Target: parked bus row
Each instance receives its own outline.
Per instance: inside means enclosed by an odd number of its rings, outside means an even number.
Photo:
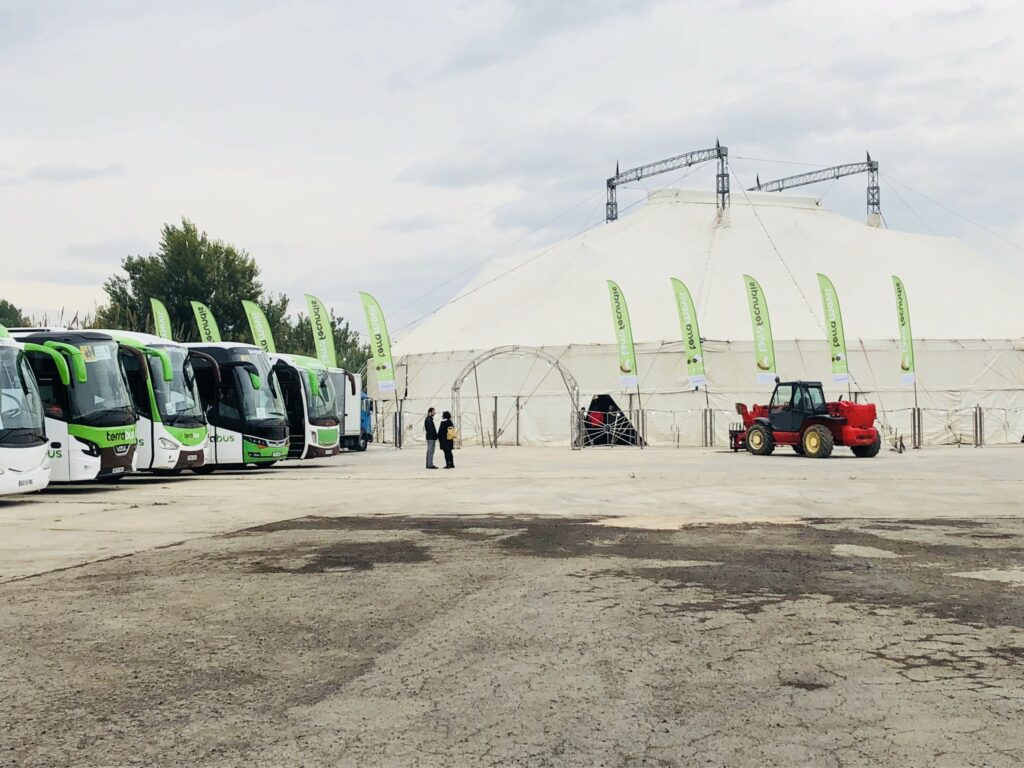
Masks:
[[[188,470],[204,475],[220,468],[267,467],[286,459],[309,459],[335,455],[344,449],[362,451],[371,439],[373,404],[362,390],[360,375],[338,368],[328,369],[318,360],[304,356],[266,353],[254,345],[234,342],[180,343],[148,334],[113,330],[71,330],[59,328],[0,328],[0,495],[40,490],[50,482],[67,483],[117,479],[136,470],[171,475]]]

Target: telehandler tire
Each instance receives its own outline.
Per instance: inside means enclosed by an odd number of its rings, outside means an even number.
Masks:
[[[851,450],[856,457],[861,458],[873,458],[879,454],[881,446],[881,437],[880,434],[872,444],[865,446],[852,446]]]
[[[805,455],[811,458],[826,458],[831,455],[834,445],[833,435],[827,427],[819,424],[812,424],[803,433],[801,442]]]
[[[774,451],[775,445],[775,441],[771,431],[761,424],[756,424],[748,430],[747,439],[747,447],[749,452],[755,455],[769,455]]]

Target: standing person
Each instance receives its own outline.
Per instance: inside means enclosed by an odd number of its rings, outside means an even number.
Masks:
[[[426,469],[435,469],[439,468],[434,464],[434,455],[438,436],[438,432],[434,422],[435,408],[429,407],[424,423],[424,430],[427,447],[426,458]]]
[[[455,433],[455,429],[450,412],[444,411],[442,415],[442,420],[438,428],[438,437],[441,449],[444,455],[446,463],[444,468],[450,469],[455,467],[454,463],[453,452]]]

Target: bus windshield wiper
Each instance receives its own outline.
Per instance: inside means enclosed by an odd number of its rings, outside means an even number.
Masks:
[[[177,412],[173,414],[163,415],[162,416],[163,421],[166,425],[173,426],[183,421],[188,420],[194,422],[196,426],[202,423],[200,414],[185,412]]]
[[[111,416],[116,416],[122,413],[135,418],[136,414],[133,408],[129,406],[120,406],[122,407],[95,410],[80,416],[74,420],[83,425],[96,425],[99,421]]]
[[[0,429],[0,443],[17,432],[21,436],[38,439],[44,442],[48,439],[44,432],[38,432],[26,427],[12,427],[8,428]]]

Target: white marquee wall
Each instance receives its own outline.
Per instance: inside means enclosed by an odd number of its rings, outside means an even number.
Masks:
[[[923,435],[926,444],[970,443],[973,435],[972,409],[980,404],[985,410],[986,443],[1019,442],[1024,434],[1024,343],[1017,341],[951,341],[917,340],[918,402],[923,411]],[[689,390],[681,341],[637,345],[647,440],[653,445],[701,445],[701,409],[716,409],[716,444],[725,445],[736,402],[765,402],[772,388],[756,385],[751,342],[706,342],[704,347],[708,378],[708,394]],[[570,401],[559,373],[524,348],[518,354],[486,360],[463,384],[461,393],[464,440],[492,439],[496,397],[500,444],[515,444],[516,401],[518,397],[519,441],[521,445],[570,445]],[[895,340],[851,341],[849,351],[854,393],[878,406],[883,432],[904,434],[909,444],[910,409],[914,404],[914,388],[899,385],[899,351]],[[428,406],[452,410],[451,388],[461,369],[485,350],[410,355],[397,361],[398,386],[404,415],[407,442],[421,440],[420,421]],[[594,344],[544,348],[578,379],[581,405],[586,406],[594,394],[610,393],[622,408],[636,407],[635,398],[619,387],[615,346]],[[825,342],[776,342],[780,377],[822,380],[829,398],[848,395],[846,386],[831,385],[831,371]],[[387,413],[394,410],[393,401],[382,401]]]

